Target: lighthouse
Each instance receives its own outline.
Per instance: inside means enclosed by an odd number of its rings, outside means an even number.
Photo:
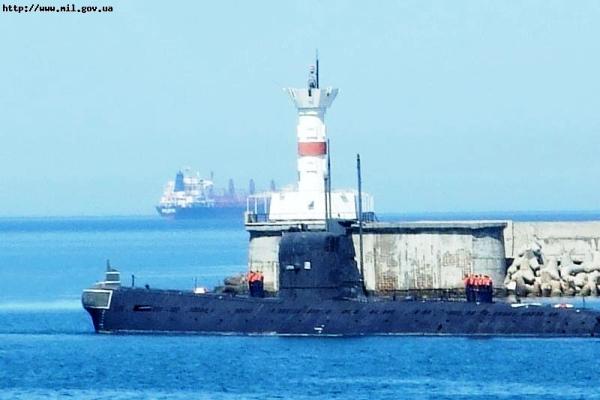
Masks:
[[[297,139],[298,158],[297,162],[298,178],[298,191],[305,192],[323,191],[324,185],[324,180],[327,176],[327,153],[326,126],[324,120],[326,112],[337,96],[338,89],[329,87],[325,89],[319,88],[319,66],[317,57],[315,65],[310,67],[307,88],[288,88],[287,90],[298,112]]]
[[[303,88],[290,88],[284,89],[289,95],[297,111],[298,118],[296,127],[297,147],[297,184],[292,187],[287,187],[279,191],[269,193],[265,196],[254,196],[250,199],[247,213],[249,224],[256,222],[261,209],[265,211],[267,222],[274,223],[294,221],[320,223],[328,215],[333,218],[352,220],[358,219],[358,199],[357,192],[351,189],[341,190],[331,190],[326,197],[326,187],[329,181],[327,132],[325,122],[325,114],[337,96],[339,89],[331,87],[321,87],[319,73],[319,61],[317,57],[315,64],[310,66],[307,85]],[[370,195],[363,193],[363,217],[366,213],[373,214],[373,202]]]

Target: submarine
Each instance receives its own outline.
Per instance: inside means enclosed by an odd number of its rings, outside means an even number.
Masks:
[[[350,234],[351,222],[330,220],[325,231],[300,230],[282,234],[279,251],[279,292],[273,297],[243,295],[236,293],[184,291],[129,287],[121,286],[120,272],[108,266],[105,280],[82,292],[82,304],[91,317],[95,331],[99,333],[131,333],[255,335],[348,336],[377,335],[543,336],[592,337],[600,335],[600,312],[588,309],[512,304],[506,302],[482,301],[400,298],[368,295],[356,259],[355,248]]]

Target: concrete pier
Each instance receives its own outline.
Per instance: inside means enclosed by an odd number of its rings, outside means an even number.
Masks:
[[[507,265],[521,253],[535,243],[544,248],[544,254],[559,257],[568,252],[575,261],[582,260],[592,253],[600,251],[600,221],[554,222],[472,221],[436,222],[368,222],[363,225],[364,263],[363,268],[366,288],[371,291],[382,292],[397,290],[442,289],[462,288],[462,277],[467,273],[486,274],[492,278],[495,286],[501,288],[506,275]],[[261,270],[265,276],[265,288],[271,291],[277,290],[278,246],[282,232],[293,229],[324,230],[324,224],[315,222],[308,224],[302,221],[289,221],[284,223],[250,223],[245,226],[250,234],[248,267],[252,270]],[[353,234],[358,261],[358,227],[354,225]]]
[[[363,228],[365,285],[368,290],[379,292],[415,289],[440,289],[461,288],[463,276],[469,273],[487,274],[500,285],[504,279],[506,267],[503,233],[507,223],[503,222],[413,222],[409,223],[377,222],[365,223]],[[306,224],[290,222],[283,224],[258,224],[246,225],[250,234],[249,257],[249,269],[262,271],[265,277],[265,286],[267,290],[277,290],[278,246],[282,232],[293,229],[324,230],[323,224]],[[358,227],[353,226],[353,239],[358,253],[359,244]]]
[[[441,289],[462,288],[464,275],[472,273],[489,275],[497,284],[503,281],[506,267],[504,254],[503,233],[506,224],[501,222],[445,222],[389,223],[378,222],[366,224],[364,231],[364,270],[366,289],[378,292],[417,289]],[[354,235],[355,247],[358,248],[358,235],[355,229]]]
[[[517,222],[507,221],[507,225],[504,233],[506,257],[512,259],[517,257],[519,252],[531,246],[532,243],[537,243],[544,248],[544,252],[548,255],[557,257],[568,251],[575,260],[580,260],[587,254],[600,250],[600,221],[547,222]]]

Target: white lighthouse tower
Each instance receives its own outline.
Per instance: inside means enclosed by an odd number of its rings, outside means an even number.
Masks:
[[[338,89],[330,87],[321,89],[319,79],[319,66],[317,57],[315,65],[310,67],[307,88],[286,88],[298,112],[297,135],[297,164],[298,178],[297,187],[293,190],[284,190],[270,194],[268,221],[315,221],[324,220],[326,215],[326,184],[328,176],[327,154],[329,150],[327,144],[325,118],[326,111],[332,104],[338,93]],[[331,217],[343,219],[354,219],[358,218],[357,205],[357,194],[354,190],[331,191],[329,198],[331,202],[328,206],[331,212]],[[372,212],[372,198],[363,192],[363,203],[365,212]]]
[[[326,111],[331,105],[338,93],[338,89],[329,87],[325,89],[319,88],[319,67],[317,58],[315,66],[310,69],[307,88],[291,88],[287,89],[298,111],[297,137],[298,145],[298,192],[322,192],[324,187],[324,180],[327,176],[327,153],[326,128],[324,120]]]

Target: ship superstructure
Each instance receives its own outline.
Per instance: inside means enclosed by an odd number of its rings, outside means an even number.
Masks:
[[[220,211],[232,212],[236,212],[242,215],[243,210],[246,205],[246,194],[237,194],[232,181],[230,180],[229,187],[226,191],[222,191],[215,189],[213,180],[201,178],[198,172],[194,173],[188,168],[179,171],[176,175],[175,180],[168,182],[156,208],[158,212],[161,216],[178,218],[195,217],[216,213]]]

